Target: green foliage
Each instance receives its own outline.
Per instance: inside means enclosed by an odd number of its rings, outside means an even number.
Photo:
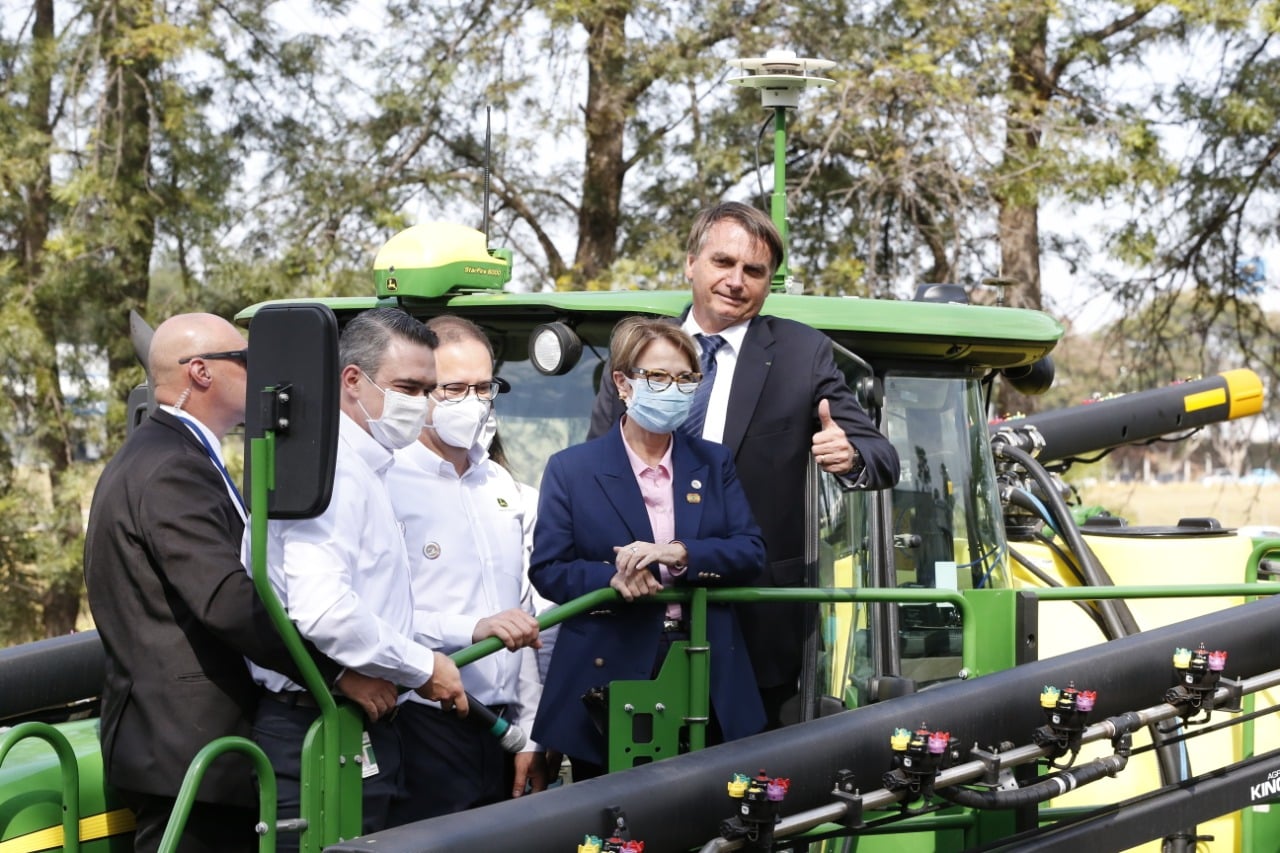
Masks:
[[[41,548],[43,525],[38,513],[33,510],[39,504],[29,490],[16,485],[10,477],[6,477],[0,497],[0,644],[7,645],[30,641],[39,637],[39,606],[42,595],[42,588],[36,569]]]
[[[141,378],[127,337],[126,311],[136,307],[153,322],[192,308],[225,314],[274,296],[369,293],[371,260],[384,239],[409,224],[442,218],[491,228],[491,243],[514,249],[518,284],[572,288],[683,287],[684,235],[696,210],[726,197],[766,203],[772,188],[772,111],[761,108],[758,92],[724,85],[728,60],[778,47],[836,61],[831,88],[808,90],[787,117],[791,270],[810,292],[899,298],[922,282],[1023,276],[1028,303],[1039,303],[1039,257],[1052,251],[1134,319],[1111,332],[1144,345],[1106,347],[1105,362],[1137,372],[1157,364],[1230,362],[1227,352],[1276,373],[1275,334],[1235,272],[1240,261],[1275,244],[1280,102],[1276,5],[1245,0],[1067,4],[1022,0],[876,0],[870,3],[756,0],[673,3],[650,0],[390,0],[381,6],[339,0],[310,4],[304,17],[290,2],[94,0],[57,7],[58,35],[33,29],[36,16],[14,15],[0,33],[0,319],[7,333],[0,345],[0,474],[26,467],[48,471],[40,554],[17,547],[0,569],[22,603],[24,583],[69,586],[78,552],[77,489],[89,489],[77,449],[121,440],[124,393]],[[67,401],[107,406],[110,435],[99,441]],[[1060,234],[1034,223],[1048,203],[1076,212]],[[28,531],[33,520],[5,512],[0,535],[19,545]],[[107,359],[108,389],[85,366]],[[1197,353],[1184,348],[1200,332],[1213,342]]]

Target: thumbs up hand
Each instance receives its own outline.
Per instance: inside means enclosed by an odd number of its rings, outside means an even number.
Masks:
[[[833,474],[846,474],[852,469],[857,458],[857,450],[852,446],[840,425],[832,418],[828,401],[824,398],[818,404],[819,431],[814,434],[812,441],[812,452],[821,469]]]

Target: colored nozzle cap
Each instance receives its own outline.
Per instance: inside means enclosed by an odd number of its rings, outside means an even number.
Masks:
[[[1186,669],[1190,666],[1192,656],[1190,650],[1180,647],[1175,649],[1173,657],[1173,664],[1176,669]]]
[[[1228,652],[1224,651],[1215,651],[1208,654],[1208,667],[1210,671],[1219,672],[1224,671]]]
[[[891,737],[891,748],[895,751],[906,751],[908,747],[911,737],[910,732],[904,728],[896,728]]]
[[[777,778],[770,781],[766,789],[766,796],[769,801],[778,802],[784,798],[789,788],[789,778]]]
[[[1044,686],[1039,700],[1042,708],[1050,709],[1055,707],[1061,693],[1060,689],[1052,686]]]
[[[949,745],[950,737],[949,732],[940,732],[929,734],[928,745],[928,749],[930,753],[936,755],[945,753]]]
[[[733,779],[727,784],[728,795],[732,798],[736,799],[741,798],[745,795],[749,782],[749,778],[744,774],[739,773],[734,775]]]
[[[577,846],[578,853],[601,853],[601,847],[602,843],[599,837],[588,835],[584,839],[583,843]]]
[[[1077,711],[1085,712],[1092,711],[1096,702],[1096,691],[1086,690],[1078,693],[1075,702]]]

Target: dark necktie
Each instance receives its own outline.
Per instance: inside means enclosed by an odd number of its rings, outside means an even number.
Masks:
[[[707,409],[716,374],[716,353],[726,342],[721,335],[696,335],[702,350],[701,363],[702,379],[695,392],[688,417],[680,429],[689,436],[701,437],[705,422]]]

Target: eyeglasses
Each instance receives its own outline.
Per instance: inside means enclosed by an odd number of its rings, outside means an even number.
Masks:
[[[456,403],[466,399],[470,392],[474,391],[475,395],[479,400],[487,402],[493,401],[498,394],[510,391],[510,384],[505,380],[499,377],[495,377],[490,381],[470,384],[460,382],[440,384],[435,387],[439,393],[437,399],[445,403]]]
[[[215,352],[198,354],[189,356],[179,359],[178,364],[184,365],[197,358],[204,360],[235,360],[247,365],[249,349],[239,349],[241,350]]]
[[[667,371],[654,369],[634,368],[631,373],[643,378],[650,389],[657,392],[665,391],[674,382],[681,393],[689,394],[694,392],[702,378],[702,374],[698,372],[684,372],[674,376]]]

